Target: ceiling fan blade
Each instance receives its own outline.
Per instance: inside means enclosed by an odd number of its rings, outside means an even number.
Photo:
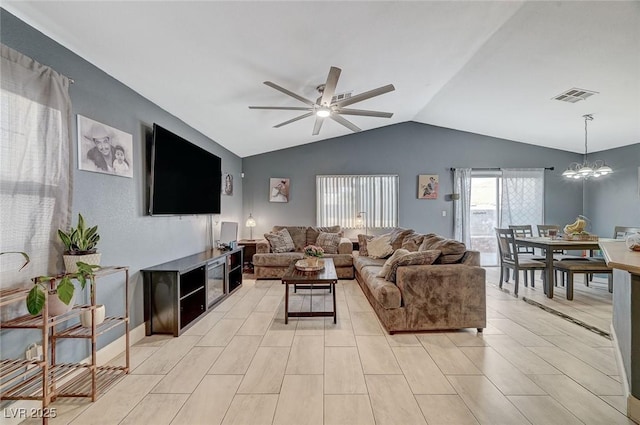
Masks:
[[[343,100],[337,102],[332,105],[333,106],[341,107],[346,106],[377,96],[396,90],[392,84],[388,84],[388,85],[371,90]]]
[[[334,113],[345,115],[349,115],[368,116],[374,117],[391,118],[393,115],[393,113],[377,111],[364,110],[358,109],[351,109],[341,108],[334,111]]]
[[[274,83],[269,81],[265,81],[264,84],[292,97],[310,106],[315,106],[314,102],[296,94]]]
[[[316,116],[316,119],[312,135],[318,135],[322,126],[324,119],[323,117]]]
[[[325,85],[323,92],[322,98],[320,104],[325,106],[329,106],[334,95],[339,77],[341,73],[341,69],[336,67],[331,66]]]
[[[313,115],[313,112],[309,112],[307,113],[302,115],[284,122],[274,126],[274,128],[278,128],[283,126],[294,122],[305,118]]]
[[[341,116],[337,114],[334,114],[330,115],[330,118],[342,125],[348,128],[354,132],[358,132],[362,130],[361,129],[352,123]]]
[[[313,108],[305,107],[284,107],[264,106],[249,106],[249,109],[270,110],[294,110],[307,111],[311,111],[312,109]]]

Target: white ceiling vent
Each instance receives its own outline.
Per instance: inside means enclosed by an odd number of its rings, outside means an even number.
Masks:
[[[554,97],[553,99],[565,102],[574,103],[579,101],[584,100],[593,95],[598,93],[598,92],[587,90],[585,89],[573,88],[566,91]]]
[[[351,90],[350,92],[347,92],[336,94],[332,97],[331,103],[332,103],[346,99],[350,98],[352,94]]]

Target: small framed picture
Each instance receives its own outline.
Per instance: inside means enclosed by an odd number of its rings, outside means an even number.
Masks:
[[[418,175],[418,199],[438,199],[438,175]]]
[[[269,202],[276,202],[285,203],[289,202],[290,179],[286,178],[270,178],[270,185]]]
[[[222,193],[223,195],[232,196],[233,194],[233,175],[229,173],[223,173],[222,178]]]
[[[78,166],[80,170],[102,173],[131,178],[133,177],[133,144],[132,135],[78,114],[77,118],[78,136]]]

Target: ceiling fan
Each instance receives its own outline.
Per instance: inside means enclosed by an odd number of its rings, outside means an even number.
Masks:
[[[320,95],[315,102],[290,91],[270,81],[265,81],[264,84],[277,90],[307,105],[306,107],[251,106],[249,109],[277,110],[308,111],[302,115],[276,125],[273,128],[278,128],[302,119],[315,115],[316,119],[312,135],[318,135],[325,118],[329,118],[355,132],[362,130],[341,115],[351,115],[387,118],[392,117],[393,113],[347,108],[345,107],[395,90],[394,86],[390,84],[349,97],[334,98],[335,92],[341,69],[336,67],[331,67],[325,84],[319,85],[317,89]]]

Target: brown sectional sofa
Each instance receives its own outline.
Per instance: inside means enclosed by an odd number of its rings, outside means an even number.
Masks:
[[[386,259],[377,259],[355,253],[354,262],[356,279],[386,330],[390,333],[469,328],[476,328],[480,333],[486,326],[486,279],[485,270],[480,267],[480,252],[465,250],[458,255],[451,254],[446,249],[456,241],[450,241],[436,235],[419,235],[414,233],[406,236],[405,241],[410,241],[414,248],[409,250],[417,250],[420,244],[415,243],[417,238],[420,242],[427,237],[432,246],[425,249],[440,249],[442,253],[435,264],[402,266],[397,268],[395,284],[377,276]]]
[[[305,246],[315,244],[320,232],[337,233],[341,231],[340,226],[326,227],[298,226],[273,226],[273,233],[286,227],[295,245],[295,252],[274,253],[267,239],[258,240],[256,244],[256,253],[253,257],[254,271],[256,279],[272,279],[281,278],[291,263],[304,257],[303,250]],[[349,239],[342,237],[335,254],[325,254],[325,257],[333,259],[337,274],[340,279],[354,279],[353,254],[353,244]]]

